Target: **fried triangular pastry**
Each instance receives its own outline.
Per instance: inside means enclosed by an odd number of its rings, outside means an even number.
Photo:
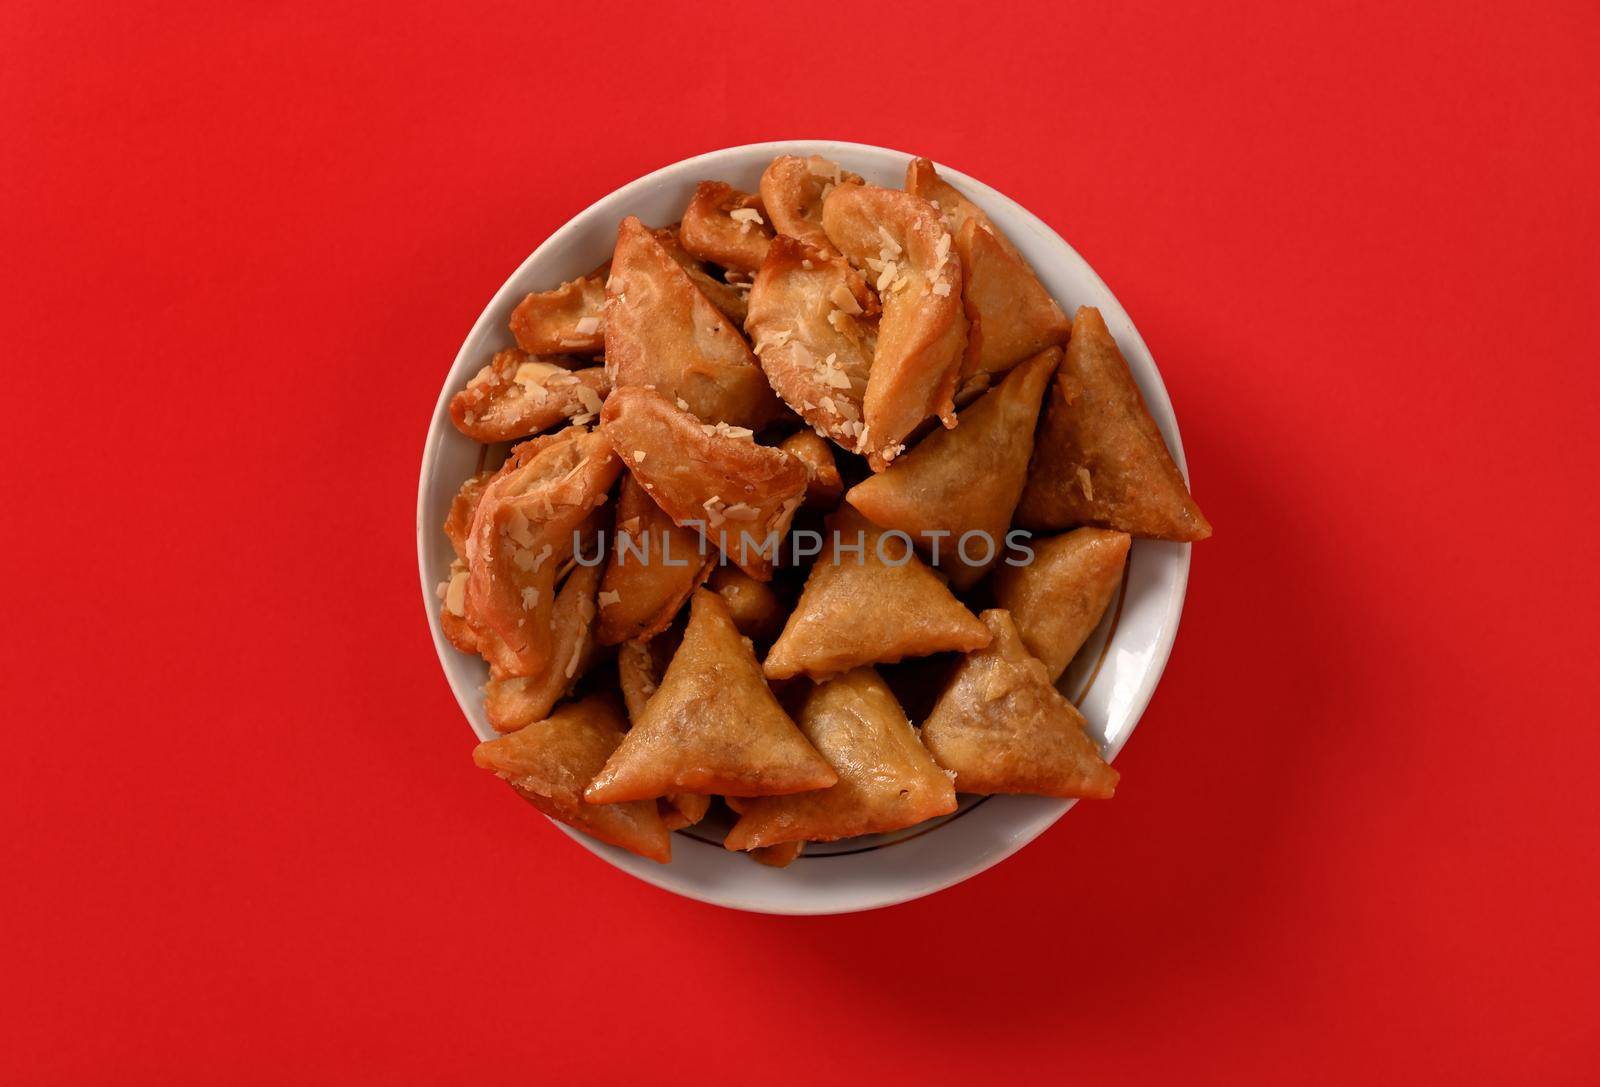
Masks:
[[[868,477],[850,490],[846,500],[881,528],[902,530],[922,549],[938,543],[938,564],[959,590],[974,585],[1002,555],[1013,511],[1025,485],[1042,395],[1062,353],[1053,347],[1013,370],[999,385],[959,415],[959,425],[953,430],[936,429],[882,473]]]
[[[648,702],[659,686],[661,670],[656,661],[650,642],[641,639],[623,643],[618,648],[616,660],[619,684],[630,723],[637,722]]]
[[[863,406],[864,436],[860,442],[875,469],[882,469],[921,421],[936,414],[949,426],[955,426],[953,399],[970,326],[961,303],[962,265],[944,221],[927,201],[904,192],[870,186],[847,186],[833,189],[823,206],[823,223],[831,241],[853,264],[871,271],[883,308]]]
[[[578,361],[567,356],[530,356],[514,347],[499,352],[451,400],[449,411],[457,430],[482,443],[509,441],[537,434],[570,420],[582,423],[593,421],[610,386],[603,367],[570,368]]]
[[[803,464],[780,449],[755,443],[748,429],[705,424],[651,388],[621,387],[608,398],[602,413],[602,430],[647,493],[678,525],[696,528],[750,575],[764,581],[771,577],[772,563],[805,492],[807,479]]]
[[[837,782],[837,775],[809,744],[773,696],[749,646],[737,630],[725,604],[715,592],[696,590],[685,635],[659,687],[628,735],[584,794],[592,804],[652,798],[680,792],[742,796],[776,795],[827,787]]]
[[[573,550],[573,534],[607,498],[607,492],[622,467],[603,433],[572,426],[556,434],[531,440],[516,447],[500,472],[488,483],[476,510],[466,546],[469,575],[464,591],[467,620],[479,628],[481,648],[504,676],[536,675],[549,659],[552,645],[551,614],[558,569]]]
[[[1021,255],[1014,245],[976,204],[938,175],[932,161],[919,157],[908,164],[904,190],[925,200],[937,208],[953,234],[958,234],[968,220],[975,221],[989,234],[994,237],[1007,254],[1021,261]]]
[[[446,579],[437,586],[436,593],[441,602],[440,622],[442,632],[455,648],[465,653],[476,654],[481,652],[478,630],[466,619],[465,602],[465,589],[469,576],[469,570],[463,559],[452,560]]]
[[[781,234],[798,240],[817,250],[824,256],[838,256],[823,227],[822,206],[827,196],[837,187],[860,185],[864,182],[860,176],[845,170],[837,163],[814,154],[808,157],[782,156],[775,159],[764,172],[759,184],[763,204],[774,227]]]
[[[597,695],[558,709],[553,715],[508,735],[481,744],[474,750],[474,763],[507,781],[518,793],[545,814],[605,842],[665,864],[671,857],[671,839],[652,800],[596,805],[583,800],[583,791],[623,739],[623,718],[613,696]]]
[[[657,802],[664,825],[670,830],[676,830],[697,824],[703,820],[709,811],[711,800],[711,796],[691,793],[675,793],[662,796]]]
[[[863,406],[877,341],[876,299],[862,277],[841,258],[825,259],[818,251],[786,236],[774,240],[752,287],[746,328],[767,379],[781,398],[812,427],[848,449],[863,448]]]
[[[1017,510],[1018,522],[1029,528],[1058,529],[1086,523],[1112,528],[1140,537],[1194,542],[1211,536],[1212,528],[1190,495],[1120,351],[1096,308],[1084,307],[1077,311],[1071,339],[1047,400],[1044,420],[1037,440],[1028,483]]]
[[[740,633],[754,641],[764,643],[769,641],[780,631],[784,617],[783,605],[768,584],[757,580],[733,566],[721,565],[710,575],[707,586],[723,598]]]
[[[493,673],[484,688],[485,712],[491,726],[500,732],[513,732],[546,717],[560,699],[570,692],[592,663],[596,648],[593,632],[600,567],[580,565],[574,568],[557,594],[552,611],[552,647],[549,659],[536,675],[519,677],[500,676]]]
[[[457,558],[464,563],[466,559],[466,543],[477,508],[489,483],[497,474],[495,470],[486,470],[466,479],[453,500],[443,527]]]
[[[684,214],[679,231],[679,239],[684,249],[694,256],[732,270],[753,274],[760,268],[774,234],[773,227],[766,221],[761,196],[742,192],[725,183],[717,181],[701,181]]]
[[[844,491],[836,460],[827,441],[813,431],[801,430],[783,440],[779,447],[799,459],[806,469],[808,478],[804,502],[805,508],[829,510],[836,507]]]
[[[1110,798],[1120,775],[1104,761],[1085,729],[1085,719],[1065,696],[1054,687],[1043,664],[1028,653],[1008,612],[992,608],[981,615],[994,640],[985,648],[967,655],[922,727],[922,740],[938,764],[956,773],[956,791],[981,794],[1016,793],[1069,797]]]
[[[530,355],[539,356],[560,354],[597,355],[604,351],[605,300],[604,285],[609,266],[603,266],[591,274],[565,283],[555,290],[530,294],[515,308],[510,321],[510,329],[520,349]]]
[[[1010,613],[1026,648],[1045,665],[1050,682],[1056,682],[1100,621],[1120,584],[1131,541],[1127,533],[1086,527],[1059,536],[1031,541],[1032,561],[1022,565],[1003,565],[996,571],[992,584],[996,604]]]
[[[798,840],[823,841],[900,829],[955,810],[956,798],[950,779],[926,751],[886,683],[870,668],[859,668],[809,689],[795,720],[808,739],[839,774],[839,783],[830,788],[791,796],[758,798],[747,801],[742,815],[724,841],[728,849],[745,850]]]
[[[963,264],[965,309],[972,323],[962,374],[1003,371],[1052,345],[1066,344],[1072,324],[1039,281],[1036,274],[1017,249],[978,206],[939,176],[929,159],[917,159],[908,165],[905,190],[935,204],[949,225]]]
[[[476,630],[466,617],[466,590],[469,574],[466,558],[466,543],[478,505],[490,481],[495,475],[495,471],[485,471],[468,478],[453,499],[443,527],[455,554],[446,579],[437,586],[437,595],[441,602],[440,623],[446,638],[458,649],[467,653],[480,653],[479,637]]]
[[[674,226],[651,231],[652,235],[665,251],[685,272],[694,286],[722,313],[738,328],[742,328],[747,315],[747,282],[742,287],[712,274],[704,261],[687,251],[682,245],[678,229]],[[741,279],[745,273],[736,273]]]
[[[630,721],[637,722],[658,687],[665,664],[657,650],[663,640],[658,638],[648,643],[637,641],[628,642],[619,647],[617,661],[619,681]],[[699,823],[708,812],[711,798],[705,795],[683,793],[665,795],[658,802],[663,821],[670,831]]]
[[[990,632],[913,553],[903,537],[886,534],[847,504],[829,518],[823,551],[809,574],[800,598],[763,665],[768,678],[787,679],[803,673],[818,681],[867,664],[890,662],[950,650],[966,651],[988,644]]]
[[[687,404],[687,410],[705,422],[759,428],[776,419],[783,410],[738,328],[696,287],[680,262],[632,215],[622,221],[606,291],[606,370],[614,387],[651,386]]]
[[[616,644],[633,639],[650,639],[671,622],[695,587],[703,581],[715,561],[714,553],[702,554],[702,538],[694,529],[680,527],[659,507],[630,472],[622,480],[617,501],[615,531],[600,588],[600,614],[597,637],[600,644]]]
[[[800,856],[803,851],[805,843],[801,841],[793,841],[774,846],[751,850],[748,854],[751,858],[768,867],[785,868]]]
[[[982,372],[1001,372],[1051,346],[1066,344],[1072,324],[1026,263],[1006,252],[996,237],[970,218],[955,236],[964,272],[963,302],[972,325],[962,371],[964,375]]]

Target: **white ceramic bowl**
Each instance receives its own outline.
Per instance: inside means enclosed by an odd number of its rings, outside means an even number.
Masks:
[[[659,169],[616,190],[574,217],[537,248],[499,289],[475,323],[444,380],[426,440],[419,483],[417,541],[423,599],[439,659],[462,711],[479,738],[493,738],[480,701],[486,665],[452,648],[440,629],[435,587],[446,577],[452,551],[440,527],[460,483],[477,469],[480,446],[456,431],[447,414],[448,399],[499,349],[512,345],[507,320],[522,297],[586,273],[610,257],[619,220],[633,213],[652,226],[676,222],[699,180],[716,179],[753,192],[766,165],[778,154],[825,155],[877,185],[900,188],[910,154],[864,144],[799,140],[748,145],[708,153]],[[1025,846],[1063,815],[1073,803],[1046,797],[963,797],[958,812],[903,832],[828,844],[813,843],[788,869],[771,869],[722,848],[715,828],[690,828],[675,835],[673,862],[661,866],[563,827],[571,837],[598,856],[650,883],[690,898],[738,909],[779,914],[831,914],[888,906],[940,891],[987,869]],[[1190,563],[1190,545],[1138,539],[1131,549],[1125,581],[1106,618],[1063,679],[1062,688],[1081,708],[1108,758],[1114,758],[1133,731],[1163,672],[1179,623]],[[1097,306],[1118,342],[1180,469],[1185,460],[1171,404],[1151,355],[1121,305],[1091,267],[1049,227],[1015,202],[971,177],[941,165],[940,173],[976,201],[1023,253],[1068,314],[1083,304]],[[485,788],[500,788],[485,775]]]

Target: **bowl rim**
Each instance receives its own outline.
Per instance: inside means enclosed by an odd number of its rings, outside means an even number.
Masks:
[[[836,159],[838,151],[891,156],[908,162],[918,155],[879,145],[827,139],[784,139],[726,146],[678,160],[624,183],[570,216],[514,268],[490,298],[466,334],[445,375],[425,437],[418,478],[416,538],[418,569],[424,609],[441,671],[471,732],[477,734],[470,709],[452,676],[450,661],[458,652],[444,636],[436,610],[435,587],[426,559],[429,536],[439,528],[425,520],[430,482],[446,428],[451,426],[448,405],[469,346],[476,344],[524,272],[548,252],[560,249],[589,219],[611,205],[628,203],[642,192],[730,154],[817,154]],[[844,906],[809,906],[802,896],[783,904],[749,901],[730,895],[707,892],[671,879],[666,869],[625,866],[601,843],[555,819],[549,821],[593,854],[622,871],[666,891],[704,903],[747,912],[794,916],[832,915],[879,909],[922,898],[969,880],[1014,855],[1056,823],[1078,801],[1063,799],[1056,810],[998,848],[943,878],[907,889],[897,888]],[[1140,381],[1147,407],[1160,427],[1174,461],[1187,483],[1189,474],[1177,418],[1158,365],[1123,306],[1093,266],[1048,224],[1012,198],[962,171],[935,161],[939,173],[984,207],[1004,206],[1020,221],[1075,258],[1109,302],[1100,308],[1124,345],[1130,337],[1150,363],[1149,382]],[[1137,727],[1166,669],[1181,621],[1192,559],[1192,544],[1176,544],[1175,567],[1163,607],[1162,634],[1129,704],[1128,727],[1106,748],[1106,762],[1113,762]]]

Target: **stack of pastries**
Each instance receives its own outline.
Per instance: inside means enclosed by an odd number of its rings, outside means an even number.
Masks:
[[[805,843],[899,830],[955,811],[958,793],[1110,798],[1118,780],[1057,683],[1104,613],[1122,579],[1132,536],[1193,542],[1211,535],[1099,312],[1086,306],[1069,319],[1010,240],[926,159],[910,163],[902,190],[872,186],[832,161],[783,155],[768,166],[754,194],[702,181],[677,224],[657,228],[624,218],[610,262],[586,276],[523,299],[510,319],[515,346],[496,353],[449,405],[457,429],[484,445],[479,472],[464,482],[444,524],[456,557],[439,589],[442,629],[456,648],[486,660],[485,715],[501,736],[478,746],[473,759],[550,817],[651,860],[670,861],[673,830],[703,823],[718,797],[733,814],[724,844],[776,867],[793,862]]]

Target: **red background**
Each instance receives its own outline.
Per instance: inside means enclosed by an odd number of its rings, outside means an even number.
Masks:
[[[12,1081],[83,1080],[134,1069],[172,1080],[810,1080],[856,1074],[913,1082],[1365,1080],[1580,1081],[1599,1069],[1594,611],[1600,275],[1600,13],[1593,4],[1342,4],[1296,14],[1276,5],[1007,5],[795,6],[770,19],[730,7],[478,6],[99,5],[9,1],[0,12],[0,223],[5,370],[6,750],[0,761],[0,1060]],[[1083,806],[1012,861],[938,897],[867,915],[798,921],[736,914],[668,896],[595,861],[469,764],[470,737],[435,663],[419,602],[411,523],[422,436],[446,367],[485,300],[536,242],[592,199],[657,166],[721,145],[824,135],[912,149],[988,180],[1055,225],[1119,293],[1165,372],[1214,539],[1197,548],[1184,626],[1162,687],[1125,754],[1117,800]]]

